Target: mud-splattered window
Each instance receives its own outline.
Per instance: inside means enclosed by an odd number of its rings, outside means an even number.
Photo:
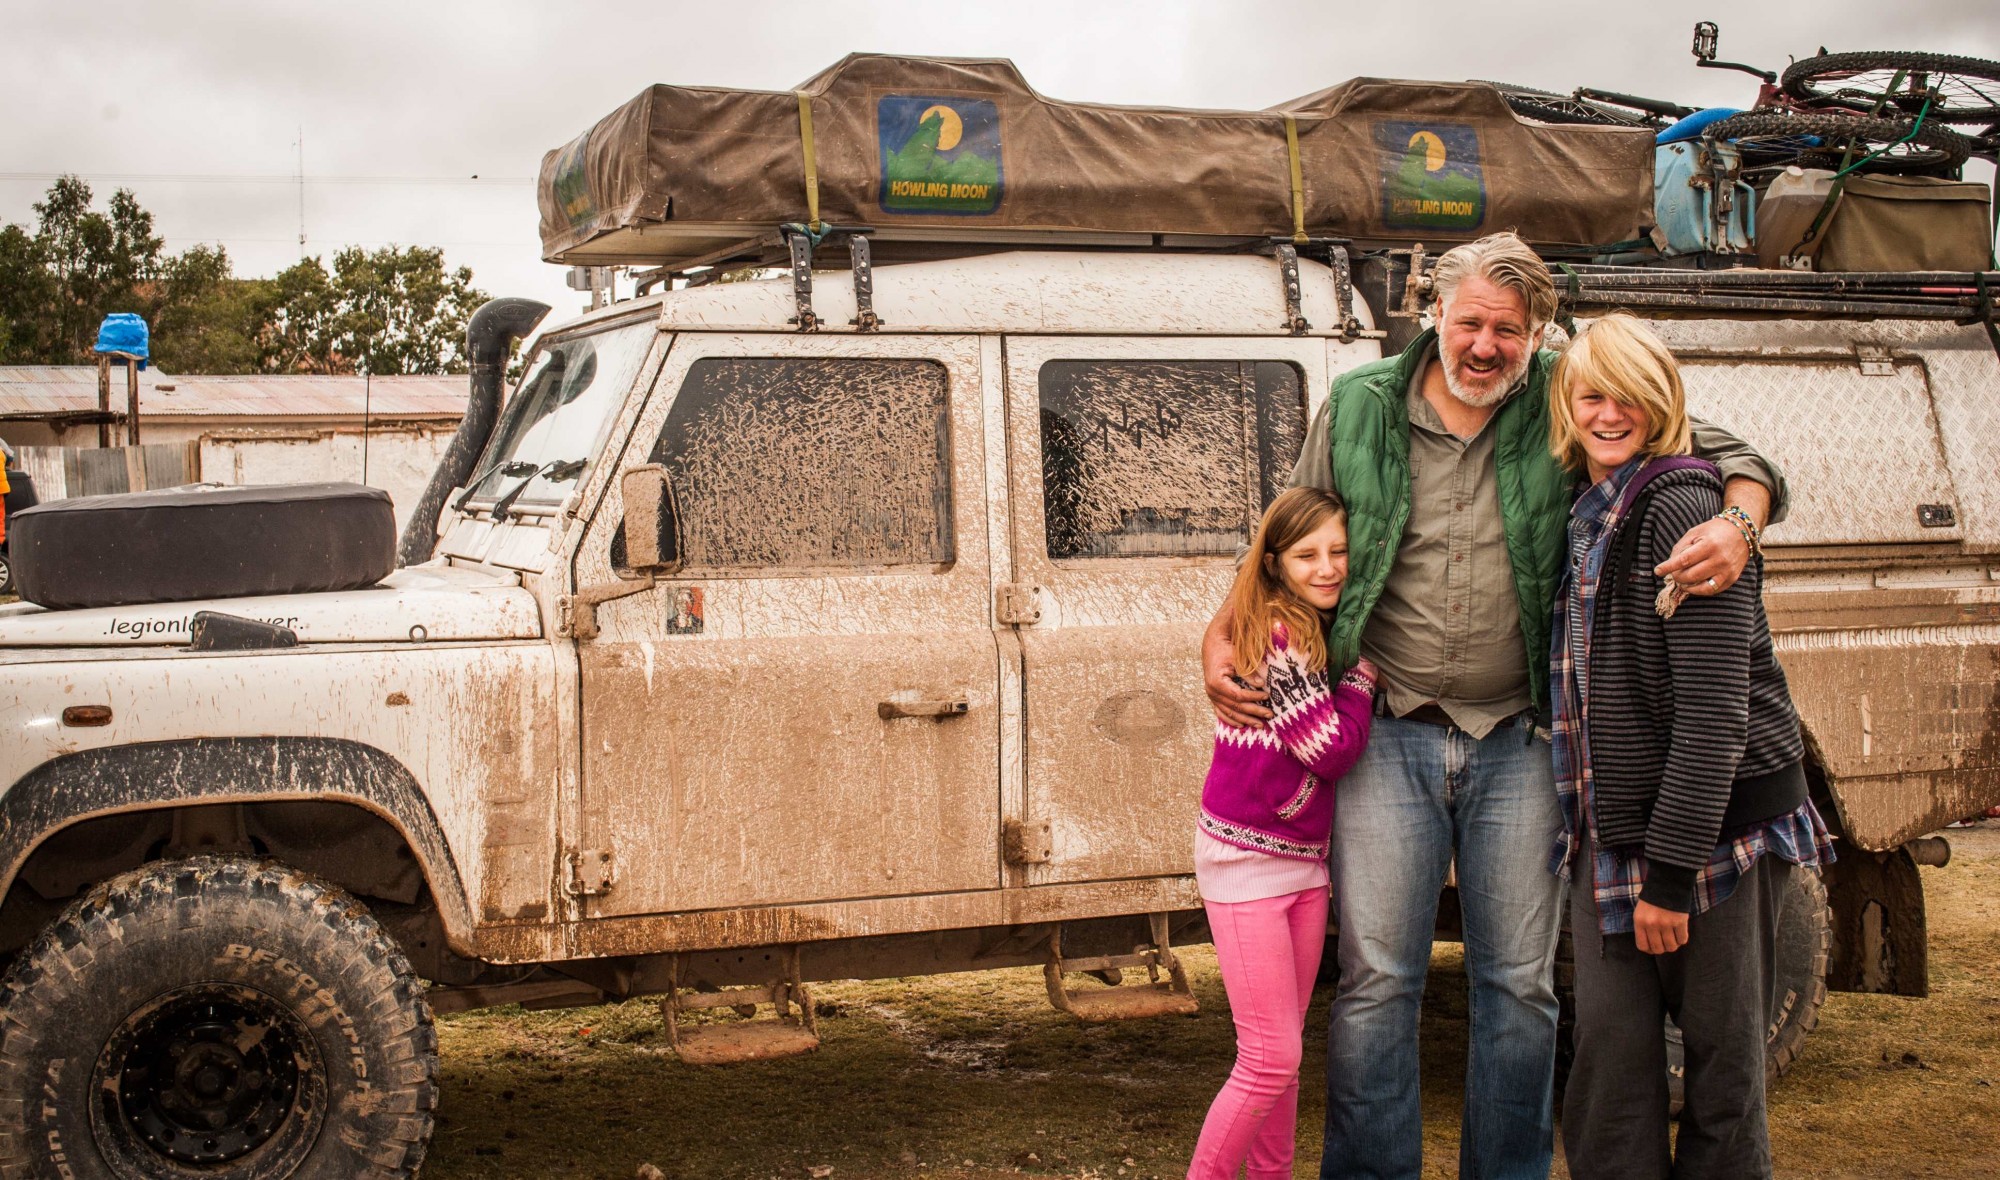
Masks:
[[[671,490],[662,549],[689,570],[945,565],[953,559],[946,369],[929,359],[728,359],[697,360],[687,373],[650,460],[666,467]]]
[[[1248,539],[1251,526],[1285,482],[1302,446],[1306,422],[1302,375],[1292,363],[1260,361],[1055,361],[1044,365],[1038,374],[1047,553],[1053,558],[1231,554]]]

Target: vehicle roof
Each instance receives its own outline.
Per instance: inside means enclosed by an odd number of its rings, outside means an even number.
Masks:
[[[1262,256],[1087,252],[1012,251],[946,260],[875,266],[873,303],[885,333],[973,333],[1276,336],[1289,335],[1279,264]],[[789,271],[773,278],[684,288],[656,297],[663,330],[795,332],[796,305]],[[812,305],[825,333],[857,333],[852,271],[843,269],[813,272]],[[1301,306],[1311,336],[1337,336],[1341,332],[1332,271],[1322,263],[1300,260]],[[1367,308],[1356,294],[1351,308],[1365,331],[1375,328]],[[643,304],[616,304],[630,312]]]

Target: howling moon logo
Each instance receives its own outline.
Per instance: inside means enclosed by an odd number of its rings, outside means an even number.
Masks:
[[[940,151],[948,151],[958,146],[963,134],[963,124],[959,114],[948,106],[940,104],[931,106],[922,112],[918,119],[920,123],[928,120],[934,115],[939,117],[941,122],[936,148]],[[1442,145],[1438,150],[1442,154]]]
[[[1485,219],[1486,199],[1477,127],[1441,119],[1419,122],[1383,121],[1373,128],[1382,184],[1381,224],[1388,231],[1418,230],[1469,233],[1478,229]]]
[[[1436,173],[1444,167],[1446,160],[1446,149],[1440,138],[1433,131],[1423,130],[1411,135],[1407,147],[1414,149],[1421,145],[1424,151],[1424,167],[1427,172]]]

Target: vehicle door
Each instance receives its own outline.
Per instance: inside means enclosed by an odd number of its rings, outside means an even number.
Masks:
[[[1330,345],[1323,339],[1010,338],[1007,342],[1008,468],[1012,492],[1014,578],[1040,589],[1041,620],[1019,630],[1025,702],[1025,821],[1048,824],[1048,862],[1030,867],[1030,884],[1190,873],[1195,808],[1211,755],[1214,720],[1202,688],[1198,649],[1202,630],[1225,596],[1250,528],[1290,475],[1308,422],[1309,391],[1326,389]]]
[[[677,337],[619,465],[661,464],[670,486],[660,544],[673,563],[653,588],[600,606],[597,637],[580,641],[582,856],[610,852],[614,886],[593,900],[592,915],[642,914],[996,888],[999,874],[997,654],[992,624],[978,340],[971,337],[865,337],[686,334]],[[628,578],[615,482],[585,532],[575,564],[579,587]]]

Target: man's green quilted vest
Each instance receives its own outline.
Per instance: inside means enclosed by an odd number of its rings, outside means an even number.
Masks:
[[[1329,438],[1335,489],[1348,507],[1349,577],[1329,633],[1329,656],[1338,668],[1351,665],[1358,656],[1361,635],[1390,575],[1410,513],[1411,485],[1407,391],[1413,369],[1437,341],[1435,331],[1426,331],[1401,354],[1344,373],[1332,384]],[[1547,713],[1551,615],[1564,555],[1573,479],[1549,453],[1547,381],[1557,354],[1543,349],[1531,363],[1525,387],[1504,404],[1494,420],[1499,501],[1517,595],[1530,686],[1537,708]]]

